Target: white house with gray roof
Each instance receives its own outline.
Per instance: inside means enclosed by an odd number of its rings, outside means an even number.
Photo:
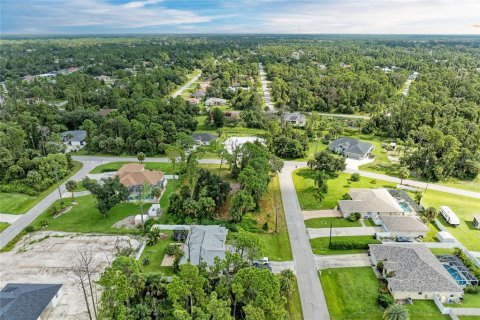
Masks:
[[[348,158],[360,160],[366,158],[373,151],[374,147],[371,143],[369,143],[358,140],[351,138],[343,137],[330,142],[329,147],[330,150],[336,153],[341,154]]]
[[[383,264],[383,275],[386,279],[388,284],[388,288],[390,292],[396,300],[412,299],[429,300],[434,298],[434,296],[438,296],[442,302],[458,302],[463,296],[463,292],[462,288],[447,271],[434,254],[424,245],[374,244],[370,244],[369,249],[371,261],[375,266],[380,260]]]
[[[386,216],[380,215],[378,218],[381,224],[385,231],[388,236],[406,236],[415,238],[418,237],[425,237],[429,230],[429,229],[421,220],[421,219],[415,216]]]
[[[287,123],[293,126],[304,127],[306,124],[306,119],[305,115],[298,112],[285,112],[282,117],[282,123],[285,124]]]
[[[87,136],[87,132],[84,130],[74,130],[70,131],[66,131],[61,133],[62,141],[67,144],[71,146],[81,146],[85,145],[85,141]]]
[[[227,250],[226,241],[229,230],[224,227],[216,225],[194,225],[189,227],[189,232],[183,250],[184,254],[180,261],[180,265],[189,262],[194,265],[198,265],[201,263],[206,263],[208,267],[213,267],[215,258],[224,259]]]
[[[8,283],[0,292],[0,320],[43,320],[47,319],[50,313],[58,303],[62,296],[62,284],[40,284],[18,283]]]

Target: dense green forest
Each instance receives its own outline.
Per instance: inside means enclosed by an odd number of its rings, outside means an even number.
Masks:
[[[53,177],[49,174],[43,185],[32,183],[40,167],[36,160],[62,151],[59,133],[65,130],[85,129],[88,133],[86,152],[112,154],[134,154],[141,152],[151,155],[164,154],[168,146],[177,140],[180,133],[191,134],[202,124],[198,118],[206,111],[181,97],[172,100],[170,94],[189,79],[196,69],[203,71],[201,80],[209,83],[204,100],[211,97],[226,99],[230,108],[241,112],[239,118],[232,122],[226,122],[220,110],[207,115],[208,125],[219,127],[226,125],[263,130],[269,149],[278,156],[286,158],[303,158],[308,154],[309,142],[321,137],[327,141],[340,136],[345,128],[343,124],[309,114],[313,112],[328,112],[369,115],[371,120],[358,122],[355,126],[365,134],[374,134],[406,145],[400,163],[418,176],[433,180],[443,180],[448,178],[473,179],[480,170],[480,42],[473,38],[383,37],[359,38],[255,36],[152,36],[148,37],[99,37],[19,39],[2,40],[0,48],[0,120],[0,151],[2,155],[0,174],[2,185],[20,181],[41,191]],[[264,65],[277,115],[266,114],[258,72],[259,61]],[[300,129],[282,125],[279,120],[283,111],[307,112],[307,128]]]

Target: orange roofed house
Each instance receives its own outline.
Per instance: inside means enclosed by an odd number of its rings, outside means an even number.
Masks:
[[[147,185],[152,189],[156,187],[163,191],[165,188],[167,183],[167,179],[162,171],[153,171],[145,169],[144,165],[139,163],[130,163],[124,165],[117,171],[117,175],[119,178],[121,183],[128,188],[130,193],[129,200],[134,200],[138,199],[142,192],[145,184]],[[152,199],[153,198],[150,194],[149,198]]]

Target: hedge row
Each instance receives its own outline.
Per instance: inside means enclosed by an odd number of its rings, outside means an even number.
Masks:
[[[372,239],[365,240],[345,241],[332,241],[331,246],[330,244],[330,249],[335,250],[367,250],[369,244],[378,244],[382,242],[376,240],[372,238]]]

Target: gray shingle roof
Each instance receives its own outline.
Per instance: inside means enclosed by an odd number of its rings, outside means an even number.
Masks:
[[[193,226],[190,226],[190,230],[183,250],[184,254],[180,262],[185,264],[188,260],[188,256],[190,252],[190,264],[197,265],[202,262],[206,262],[208,266],[214,266],[214,257],[218,257],[221,259],[225,259],[226,245],[226,238],[228,233],[228,229],[217,225],[197,225]],[[191,248],[189,249],[189,244]]]
[[[339,200],[338,203],[339,207],[342,212],[367,212],[402,213],[403,210],[392,196],[387,189],[375,189],[357,188],[353,188],[348,192],[352,200]]]
[[[364,157],[370,152],[373,147],[373,145],[369,143],[361,141],[351,138],[342,137],[333,141],[329,144],[329,148],[335,152],[346,153],[356,154],[360,155]]]
[[[216,138],[215,135],[214,135],[207,133],[195,133],[193,134],[192,135],[193,139],[197,141],[208,142]]]
[[[85,140],[87,135],[87,132],[84,130],[75,130],[71,131],[66,131],[61,133],[61,137],[64,138],[65,141],[71,141],[80,142]],[[66,138],[70,135],[73,137],[70,139]]]
[[[26,284],[8,283],[0,292],[0,320],[36,320],[45,309],[63,285],[61,284]]]
[[[418,218],[413,216],[380,216],[380,218],[387,229],[391,232],[413,231],[424,232],[428,232],[429,228]]]
[[[463,293],[462,289],[455,281],[429,249],[423,245],[379,245],[371,244],[369,246],[371,254],[375,257],[376,261],[383,261],[386,272],[393,272],[394,276],[387,278],[391,290],[398,292],[442,292]]]

